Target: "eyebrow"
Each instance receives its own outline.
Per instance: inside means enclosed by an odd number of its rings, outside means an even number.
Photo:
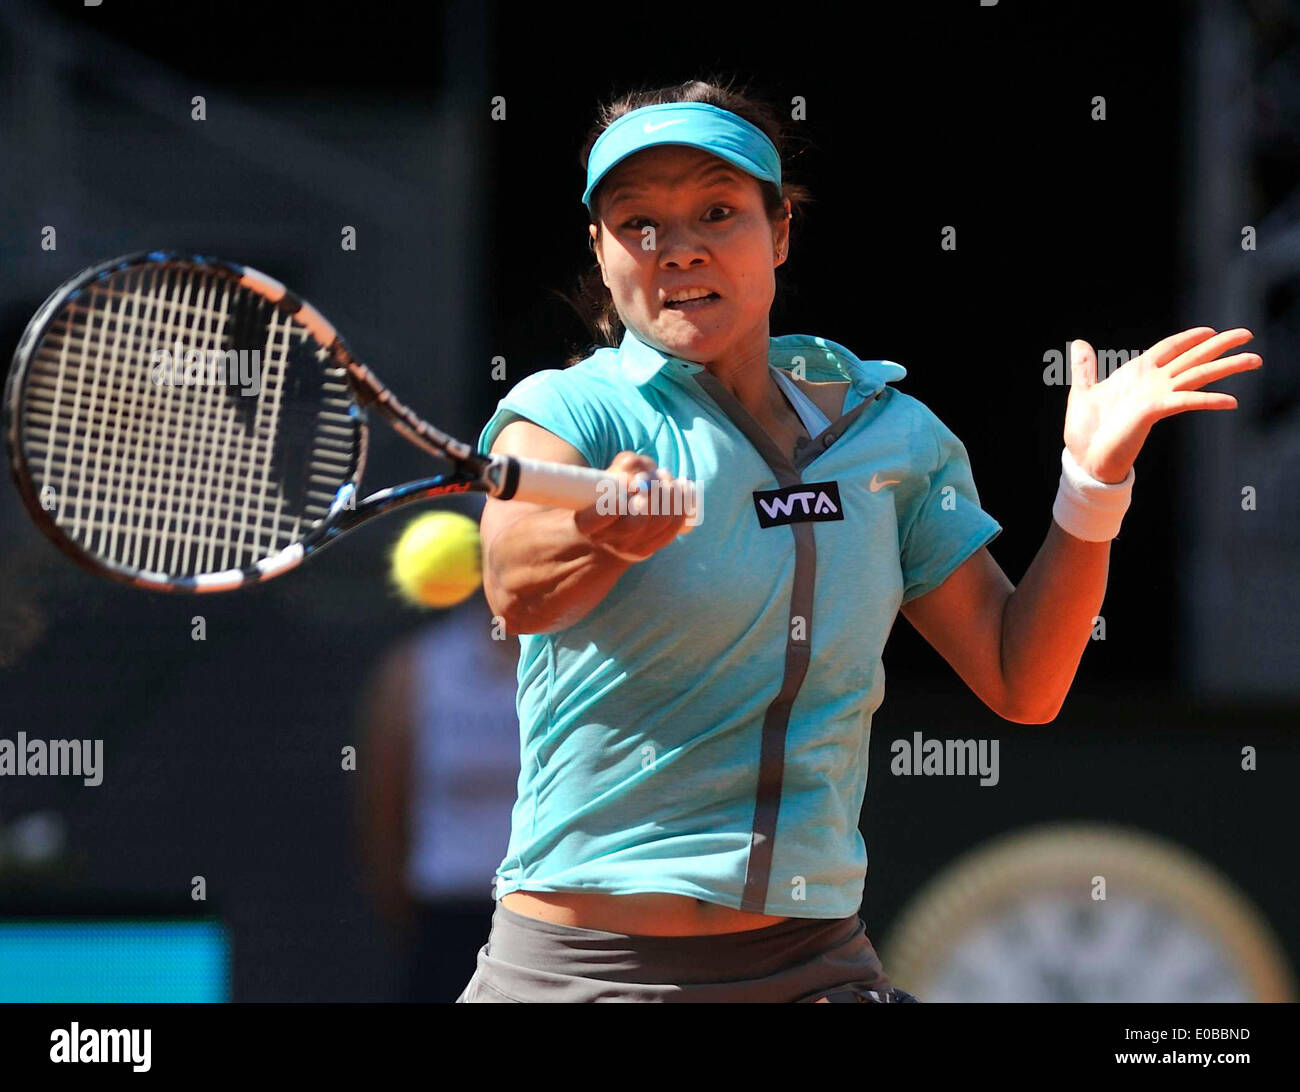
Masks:
[[[741,181],[737,168],[719,164],[708,167],[702,174],[695,176],[694,181],[702,185],[716,186],[726,184],[737,184]],[[606,207],[611,208],[622,200],[647,192],[647,186],[631,183],[625,183],[616,187],[608,196]]]

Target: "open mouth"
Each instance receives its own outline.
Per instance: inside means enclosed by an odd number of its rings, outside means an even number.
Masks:
[[[716,292],[712,292],[705,296],[678,302],[669,301],[662,305],[666,308],[683,311],[692,311],[701,309],[722,298]]]

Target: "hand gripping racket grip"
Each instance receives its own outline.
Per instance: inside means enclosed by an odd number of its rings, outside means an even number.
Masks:
[[[516,499],[543,505],[580,510],[594,505],[603,498],[616,505],[619,499],[618,480],[603,470],[508,456],[493,456],[486,475],[495,487],[493,495],[501,500]],[[690,517],[696,513],[696,499],[693,483],[677,479],[670,487],[661,488],[659,512],[683,512]],[[649,492],[653,482],[647,482],[644,491]]]

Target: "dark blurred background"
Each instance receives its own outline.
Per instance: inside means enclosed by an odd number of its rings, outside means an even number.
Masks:
[[[862,915],[873,938],[887,933],[926,880],[986,838],[1048,820],[1101,820],[1141,829],[1186,847],[1252,899],[1293,965],[1300,956],[1300,911],[1293,872],[1300,690],[1300,7],[1294,3],[956,3],[800,10],[603,7],[526,10],[504,3],[409,6],[231,5],[8,0],[0,12],[0,345],[12,347],[41,299],[78,269],[114,254],[155,247],[187,248],[246,261],[301,291],[416,410],[470,440],[512,384],[584,343],[585,329],[559,299],[588,261],[578,151],[599,103],[617,92],[718,73],[737,76],[781,107],[804,97],[806,149],[786,169],[818,199],[795,232],[771,332],[818,334],[909,369],[900,388],[927,403],[966,443],[983,504],[1006,528],[991,552],[1017,582],[1047,534],[1057,481],[1067,387],[1044,384],[1045,355],[1082,336],[1100,349],[1140,349],[1189,326],[1251,327],[1265,369],[1214,385],[1240,400],[1234,413],[1184,415],[1158,423],[1138,462],[1134,501],[1113,551],[1103,639],[1092,642],[1062,714],[1049,726],[1012,725],[991,714],[904,621],[885,650],[889,694],[876,718],[863,828],[871,861]],[[431,622],[388,589],[385,557],[401,521],[378,522],[287,578],[232,597],[163,598],[104,583],[70,565],[34,529],[10,487],[0,488],[0,734],[104,739],[106,774],[99,788],[66,778],[0,778],[0,914],[172,912],[216,916],[227,929],[235,1001],[380,1000],[395,996],[403,959],[362,880],[355,778],[340,756],[361,741],[362,683],[389,649]],[[890,776],[890,740],[923,734],[1001,739],[1000,785]],[[376,487],[423,473],[421,456],[381,425],[365,480]],[[193,876],[208,882],[201,911],[189,896]],[[1240,769],[1244,746],[1258,749],[1258,770]],[[939,248],[945,225],[957,230],[957,250]],[[190,639],[194,616],[206,618],[207,640]]]

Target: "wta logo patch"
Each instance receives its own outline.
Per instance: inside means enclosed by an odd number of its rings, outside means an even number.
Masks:
[[[753,496],[760,527],[765,528],[796,523],[844,520],[837,481],[827,482],[803,483],[772,490],[753,491]]]

